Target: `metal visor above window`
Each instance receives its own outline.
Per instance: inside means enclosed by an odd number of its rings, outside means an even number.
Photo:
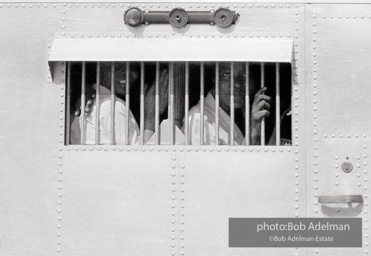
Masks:
[[[291,63],[292,58],[293,46],[292,40],[266,40],[244,39],[158,39],[57,39],[53,41],[49,57],[49,61],[184,61],[238,61],[261,62],[272,62]]]

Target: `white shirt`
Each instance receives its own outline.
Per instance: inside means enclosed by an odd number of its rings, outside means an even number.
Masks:
[[[208,93],[204,101],[204,132],[203,145],[216,145],[215,140],[216,129],[215,118],[215,101],[211,93]],[[188,119],[189,123],[189,133],[191,145],[200,145],[200,122],[201,118],[200,111],[200,102],[190,110]],[[230,126],[231,120],[229,115],[219,106],[219,145],[230,145]],[[236,124],[234,124],[234,145],[240,145],[244,143],[244,137],[242,133]],[[185,128],[183,124],[182,130],[184,133]]]
[[[111,130],[111,120],[112,116],[111,105],[111,91],[104,87],[100,86],[99,115],[99,144],[110,144]],[[125,145],[126,126],[126,103],[122,100],[116,96],[115,107],[115,129],[114,144],[121,145]],[[96,115],[97,111],[97,105],[96,100],[92,106],[92,110],[86,117],[85,128],[84,135],[85,133],[84,144],[95,144],[95,131],[97,123]],[[130,110],[129,110],[129,145],[138,144],[140,131],[136,121]],[[80,127],[82,127],[81,123],[82,119],[80,117]]]

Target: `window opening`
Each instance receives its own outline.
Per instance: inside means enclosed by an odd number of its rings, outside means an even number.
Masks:
[[[249,145],[291,145],[291,63],[247,62],[68,62],[66,94],[66,145],[221,145],[240,146]]]

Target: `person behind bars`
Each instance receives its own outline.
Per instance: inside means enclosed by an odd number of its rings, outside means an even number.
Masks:
[[[213,81],[213,87],[204,99],[204,129],[203,144],[206,145],[231,145],[231,119],[230,115],[231,103],[231,67],[230,63],[219,63],[219,140],[216,144],[216,127],[215,112],[216,108],[215,99],[216,94],[215,87],[215,78]],[[271,98],[263,93],[268,89],[265,87],[258,90],[255,94],[251,110],[250,136],[252,146],[260,143],[261,120],[270,115],[270,108]],[[234,110],[240,110],[245,111],[245,92],[246,78],[245,63],[237,62],[234,65]],[[201,104],[199,103],[190,110],[188,118],[189,132],[190,130],[189,139],[191,145],[200,145]],[[242,145],[246,144],[244,135],[234,121],[233,128],[234,133],[233,140],[233,145]],[[186,120],[184,120],[182,130],[185,131],[185,124]]]
[[[80,116],[80,129],[84,128],[82,144],[95,144],[95,134],[96,126],[99,122],[99,145],[111,144],[112,111],[111,74],[111,63],[102,62],[101,65],[101,77],[99,107],[93,96],[93,91],[97,89],[97,85],[93,84],[93,90],[90,90],[85,96],[93,99],[88,99],[84,111],[85,111],[84,126],[82,117]],[[130,86],[131,90],[135,87],[137,87],[140,74],[139,66],[132,63],[130,71],[130,85],[126,85],[126,68],[125,63],[115,62],[115,68],[114,82],[115,102],[114,129],[113,144],[122,145],[128,144],[133,145],[138,144],[140,140],[140,131],[136,119],[130,109],[129,112],[129,126],[126,128],[127,111],[127,107],[125,102],[126,86]],[[149,86],[148,80],[152,81],[155,79],[146,79],[145,88],[144,113],[145,111],[144,134],[144,142],[147,142],[153,134],[155,129],[155,87],[153,81]],[[164,112],[167,106],[168,91],[168,74],[166,69],[162,69],[160,76],[159,90],[160,92],[160,104],[159,109],[160,115]],[[77,103],[74,115],[76,117],[80,115],[80,109]],[[126,144],[126,132],[128,132],[129,141]],[[97,121],[97,116],[98,106],[99,108],[99,116]]]

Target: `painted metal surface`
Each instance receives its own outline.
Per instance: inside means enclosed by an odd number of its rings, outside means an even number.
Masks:
[[[229,5],[241,14],[239,25],[224,30],[208,26],[190,26],[177,30],[167,26],[151,26],[134,29],[123,26],[122,13],[128,7],[119,3],[50,3],[22,2],[0,3],[1,38],[0,87],[1,96],[0,107],[0,149],[2,156],[0,163],[0,215],[0,255],[183,255],[330,255],[362,255],[367,253],[367,219],[369,215],[368,192],[371,120],[369,58],[371,37],[363,31],[370,31],[370,5],[303,5],[304,1],[287,1],[283,4],[217,3],[159,3],[132,3],[160,10],[170,10],[172,6],[185,5],[193,9],[207,10],[214,5]],[[64,146],[65,90],[65,66],[63,62],[53,67],[53,83],[47,83],[48,55],[55,33],[78,36],[93,36],[117,38],[119,34],[140,40],[158,35],[166,40],[179,40],[202,37],[207,40],[222,36],[225,40],[293,40],[293,94],[292,147],[194,147],[188,146],[166,147],[144,147]],[[360,216],[364,218],[364,247],[357,249],[263,249],[228,249],[227,217],[296,217]],[[351,208],[341,205],[336,208],[318,203],[318,195],[338,195],[362,194],[364,203]],[[353,162],[354,170],[349,173],[341,172],[341,164],[345,161]],[[149,47],[146,51],[157,51]]]
[[[371,109],[370,101],[371,93],[369,86],[371,66],[369,62],[371,49],[369,43],[371,39],[370,35],[364,32],[371,29],[371,21],[366,18],[370,9],[370,5],[314,5],[306,8],[307,13],[306,26],[306,44],[311,50],[306,52],[306,67],[309,73],[306,78],[307,92],[307,165],[308,217],[362,217],[364,226],[363,235],[363,248],[353,249],[308,249],[308,255],[337,255],[362,255],[368,253],[367,246],[369,242],[367,231],[369,212],[367,182],[369,178],[367,149],[370,145]],[[345,196],[348,195],[362,195],[364,203],[355,203],[321,204],[317,201],[319,196]],[[344,162],[351,162],[355,168],[347,174],[341,167]]]
[[[53,40],[49,61],[228,61],[232,60],[237,61],[274,62],[291,62],[293,44],[292,40],[257,40],[209,39],[158,39],[154,38],[148,39],[115,39],[109,38],[107,39],[59,39]],[[157,49],[152,51],[148,51],[143,49]],[[89,37],[86,33],[83,37]],[[214,54],[218,51],[218,55]]]

